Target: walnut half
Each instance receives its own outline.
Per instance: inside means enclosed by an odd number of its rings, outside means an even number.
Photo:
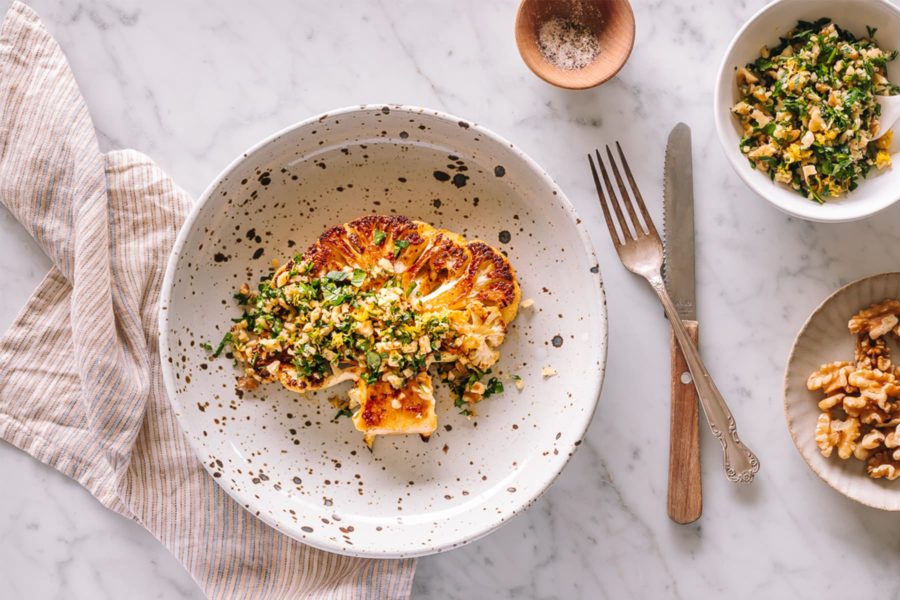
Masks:
[[[823,365],[809,376],[807,383],[807,388],[811,391],[822,389],[826,394],[830,395],[843,390],[849,386],[848,377],[855,370],[849,362],[843,361],[837,361]]]
[[[864,334],[858,336],[855,352],[855,361],[858,367],[864,369],[877,369],[886,372],[894,370],[891,360],[890,350],[884,338],[880,337],[874,340]]]
[[[815,438],[821,453],[826,457],[830,457],[834,448],[838,448],[838,456],[845,460],[854,454],[860,434],[860,424],[858,419],[849,417],[845,420],[832,419],[829,413],[821,413],[818,419]]]
[[[849,320],[848,327],[851,333],[858,334],[867,334],[872,339],[877,339],[894,329],[900,321],[900,301],[893,299],[888,299],[860,311]]]
[[[883,478],[890,480],[894,480],[900,477],[900,461],[894,460],[889,452],[883,451],[875,454],[870,457],[867,464],[867,472],[869,476],[876,479]]]

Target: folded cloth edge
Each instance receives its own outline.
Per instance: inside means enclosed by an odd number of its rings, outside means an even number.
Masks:
[[[341,557],[306,547],[269,528],[232,501],[201,468],[176,425],[160,382],[154,312],[159,290],[147,282],[159,282],[167,253],[190,199],[149,160],[133,150],[100,155],[90,118],[64,55],[30,8],[17,1],[10,8],[0,34],[0,199],[40,244],[55,264],[0,342],[0,437],[82,484],[106,506],[138,521],[174,553],[211,598],[406,598],[409,594],[416,561],[372,560]],[[116,246],[136,223],[129,217],[150,198],[173,201],[176,210],[164,217],[160,235],[134,242],[121,257]],[[93,318],[102,321],[114,351],[107,365],[84,364],[83,357],[96,355],[99,336],[86,345],[71,331],[93,331]],[[111,288],[96,314],[85,315],[84,300],[97,303],[84,279],[96,275]],[[124,393],[142,412],[113,419],[122,409],[114,404]],[[122,367],[136,370],[136,380],[109,383]],[[159,482],[173,477],[189,483],[183,490],[160,487]],[[122,293],[121,269],[139,285]],[[139,311],[140,316],[127,323],[123,337],[122,312]],[[129,252],[136,251],[145,262],[130,262]],[[84,273],[84,265],[99,265],[99,272]],[[158,461],[160,448],[169,460]],[[97,252],[107,254],[94,264]],[[204,505],[209,515],[197,514]],[[103,232],[95,229],[105,219]],[[139,175],[128,180],[122,173]]]

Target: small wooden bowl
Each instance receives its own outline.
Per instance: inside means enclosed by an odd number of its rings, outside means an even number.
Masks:
[[[515,29],[517,46],[526,65],[538,76],[545,81],[562,88],[573,89],[587,89],[601,84],[612,78],[625,64],[633,48],[635,33],[634,13],[628,0],[522,0],[517,13]],[[576,22],[589,28],[599,41],[600,52],[588,66],[576,69],[563,69],[550,62],[541,51],[539,43],[539,32],[542,25],[548,21],[556,18]]]

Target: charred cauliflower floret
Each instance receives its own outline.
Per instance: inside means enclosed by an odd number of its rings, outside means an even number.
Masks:
[[[293,257],[261,282],[255,291],[245,284],[235,296],[246,311],[225,338],[243,369],[237,387],[251,389],[264,382],[277,382],[297,393],[326,388],[351,379],[355,383],[342,414],[349,414],[369,445],[376,435],[415,433],[428,437],[436,428],[431,370],[452,386],[457,396],[456,405],[468,414],[473,404],[503,388],[495,377],[484,384],[481,379],[500,357],[499,348],[518,309],[520,290],[513,269],[504,255],[482,241],[467,242],[463,236],[400,216],[367,216],[325,231],[305,253]]]

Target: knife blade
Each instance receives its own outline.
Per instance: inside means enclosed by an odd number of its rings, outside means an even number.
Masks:
[[[688,126],[679,122],[670,133],[666,149],[664,179],[664,244],[665,248],[664,277],[667,289],[683,320],[696,320],[694,238],[694,218],[691,134]]]
[[[693,184],[690,128],[680,122],[670,133],[666,149],[664,179],[664,276],[667,289],[688,332],[696,345],[698,339],[698,325],[696,321]],[[673,335],[670,343],[671,355],[671,415],[667,510],[670,518],[677,523],[690,523],[698,519],[702,511],[702,499],[699,436],[699,411],[697,394],[685,359]]]

